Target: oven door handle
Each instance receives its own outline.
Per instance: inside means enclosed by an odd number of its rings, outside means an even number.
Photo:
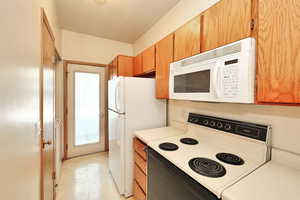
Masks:
[[[221,98],[220,83],[220,76],[221,62],[219,61],[218,60],[214,69],[213,82],[213,86],[215,94],[215,96],[217,99]]]

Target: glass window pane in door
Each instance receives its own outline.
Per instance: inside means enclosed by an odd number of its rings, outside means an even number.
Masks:
[[[75,146],[95,143],[97,143],[100,141],[100,83],[100,75],[95,73],[75,72]]]

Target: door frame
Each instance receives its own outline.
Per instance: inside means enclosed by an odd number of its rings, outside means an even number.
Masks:
[[[44,132],[44,121],[43,117],[44,113],[43,105],[44,99],[43,95],[44,91],[44,85],[43,68],[44,58],[43,51],[45,47],[45,45],[43,39],[43,31],[45,26],[46,28],[49,33],[54,45],[55,54],[57,55],[55,44],[55,40],[54,33],[52,30],[45,11],[43,7],[40,10],[41,15],[40,22],[40,27],[41,25],[40,32],[41,44],[40,49],[41,47],[40,58],[41,56],[39,75],[40,76],[39,85],[40,86],[39,93],[40,98],[39,103],[39,107],[40,111],[39,114],[40,142],[40,168],[41,166],[40,173],[40,200],[44,200],[44,156],[43,152]],[[53,153],[53,158],[54,160],[52,168],[53,186],[53,196],[54,200],[56,198],[55,189],[55,180],[56,176],[55,167],[55,147]],[[53,139],[53,144],[55,144],[55,136]],[[54,105],[55,103],[55,94],[54,96]],[[55,63],[53,67],[56,67]],[[54,116],[55,114],[55,108],[54,110]]]
[[[108,65],[95,63],[81,61],[69,60],[63,60],[63,75],[64,93],[64,103],[63,107],[64,113],[64,118],[63,122],[64,124],[63,151],[63,161],[68,159],[68,145],[69,147],[68,140],[68,70],[67,72],[68,65],[73,64],[83,65],[97,67],[104,67],[105,71],[105,97],[104,108],[105,112],[104,121],[105,121],[104,126],[104,140],[105,138],[104,146],[104,150],[107,151],[108,149],[108,110],[107,112],[108,106],[108,101],[107,97],[108,91],[107,87],[108,83]]]

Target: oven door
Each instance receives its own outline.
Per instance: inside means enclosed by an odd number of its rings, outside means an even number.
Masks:
[[[170,99],[188,100],[201,101],[218,101],[221,91],[220,85],[220,81],[219,66],[222,64],[218,61],[214,61],[212,62],[203,64],[194,64],[190,66],[172,68],[171,65],[170,76]]]
[[[148,200],[210,200],[219,200],[216,196],[204,187],[182,171],[151,148],[148,148],[148,179],[147,194]]]

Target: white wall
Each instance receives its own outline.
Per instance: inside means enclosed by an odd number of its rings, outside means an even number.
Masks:
[[[44,8],[56,38],[56,46],[60,52],[60,30],[57,21],[55,0],[33,0],[29,1],[15,0],[13,1],[6,1],[1,4],[0,13],[0,21],[2,28],[0,32],[1,39],[0,54],[1,75],[0,84],[0,108],[1,112],[0,119],[0,171],[1,199],[17,200],[27,198],[25,199],[36,200],[40,199],[40,135],[36,127],[39,119],[39,72],[41,60],[41,18],[40,7]]]
[[[293,107],[275,106],[228,104],[221,104],[185,101],[178,101],[170,100],[169,107],[169,119],[171,124],[175,124],[176,121],[185,123],[187,120],[187,116],[189,112],[193,112],[218,116],[226,118],[234,119],[266,124],[270,124],[273,126],[272,137],[272,144],[274,147],[300,154],[300,131],[299,127],[300,121],[300,107]],[[219,0],[208,0],[204,1],[194,0],[181,0],[180,2],[134,43],[134,53],[136,54],[153,44],[174,31],[180,26],[218,1]]]
[[[40,55],[40,2],[37,0],[26,1],[22,0],[14,0],[12,1],[2,1],[0,9],[0,22],[1,26],[0,35],[0,64],[1,68],[0,89],[0,167],[0,191],[1,199],[18,200],[23,199],[38,200],[40,189],[40,136],[35,126],[39,119],[39,77]]]
[[[174,31],[194,17],[198,15],[212,5],[220,0],[182,0],[177,4],[167,13],[154,25],[137,40],[135,41],[134,46],[134,55],[136,55],[145,49],[163,38]]]
[[[102,38],[79,33],[73,32],[66,30],[62,30],[62,53],[63,59],[80,61],[91,62],[102,64],[108,64],[117,54],[129,55],[129,56],[133,55],[133,48],[132,44],[115,41]]]

